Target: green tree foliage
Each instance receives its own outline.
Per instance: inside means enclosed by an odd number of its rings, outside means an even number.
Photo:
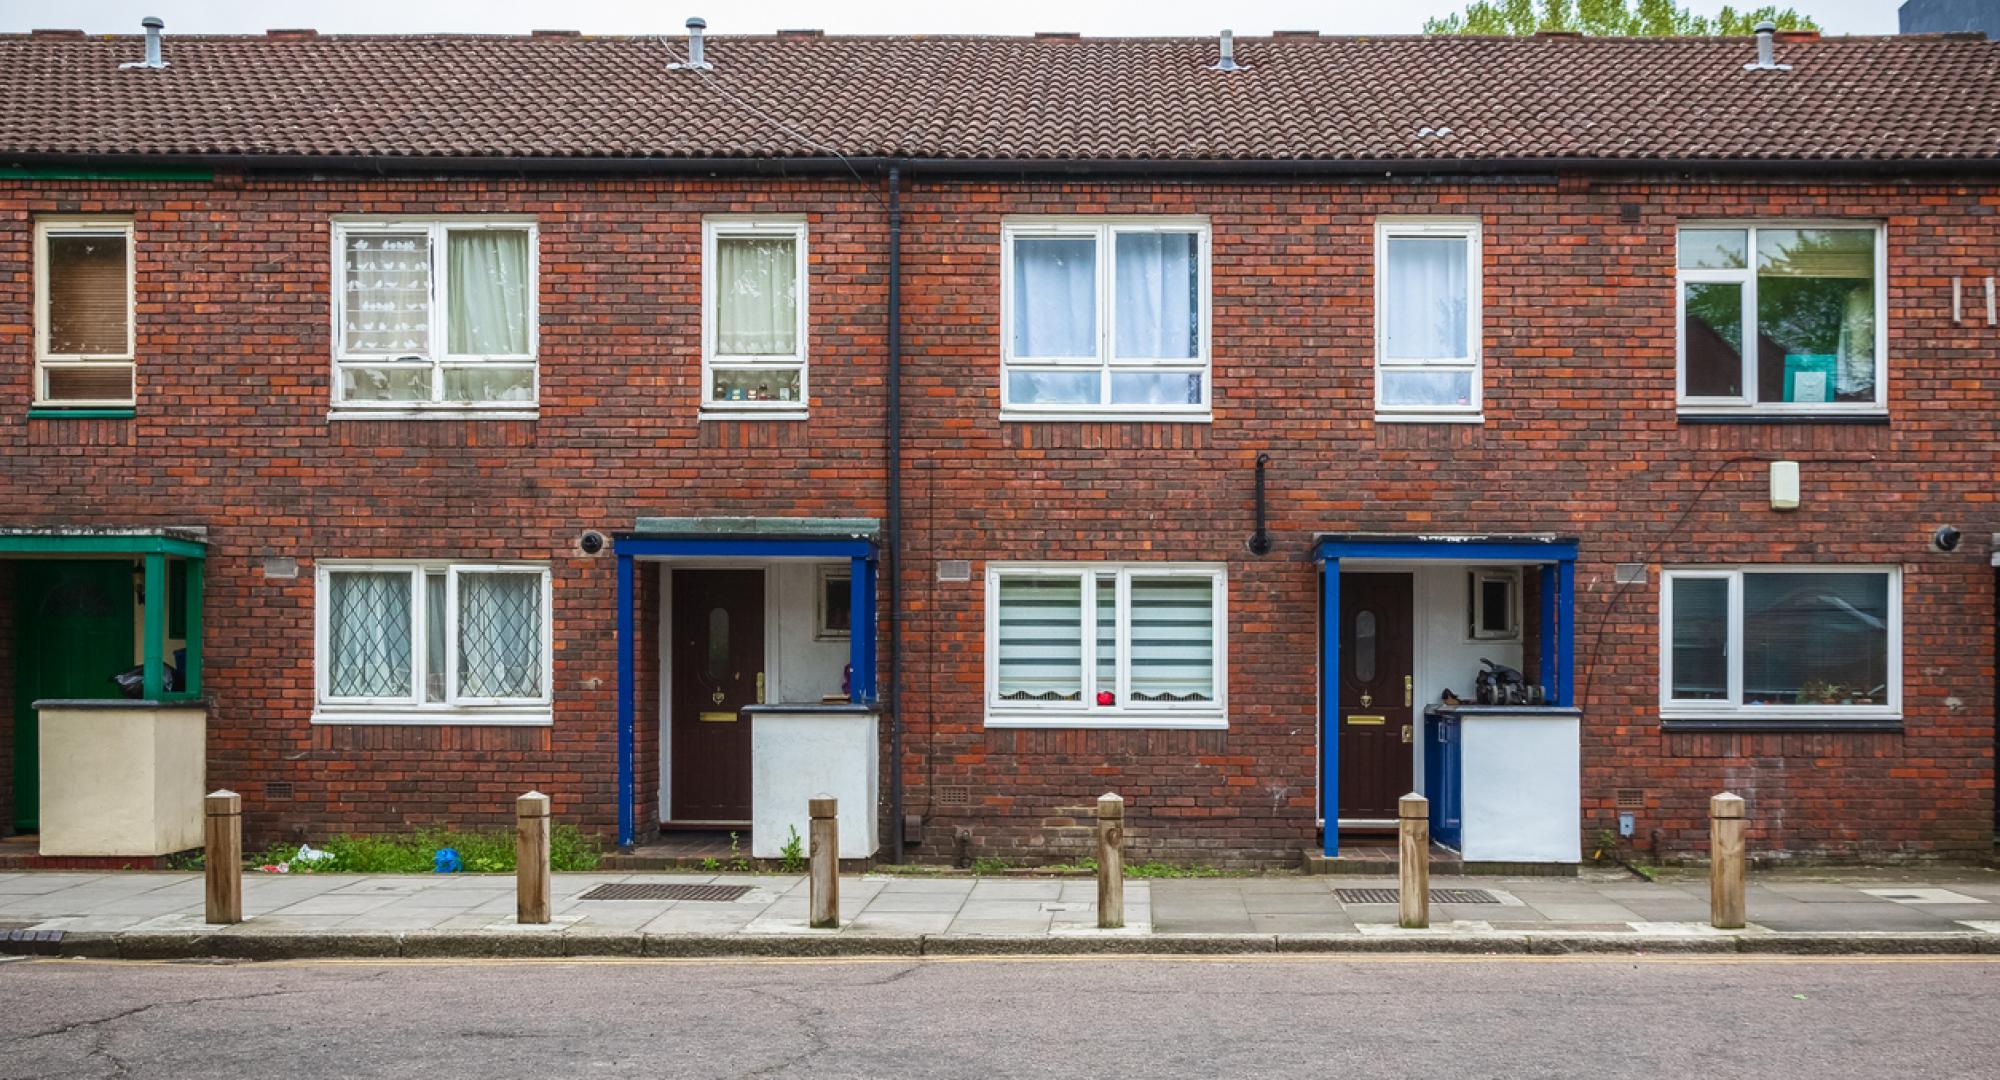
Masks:
[[[1725,5],[1714,18],[1692,13],[1666,0],[1476,0],[1461,14],[1425,20],[1425,34],[1521,36],[1544,31],[1565,31],[1594,36],[1656,37],[1665,36],[1748,36],[1760,21],[1771,20],[1780,29],[1820,30],[1818,23],[1792,9],[1769,5],[1742,11]]]

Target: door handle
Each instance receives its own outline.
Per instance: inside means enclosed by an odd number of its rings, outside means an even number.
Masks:
[[[1410,675],[1406,675],[1403,680],[1404,688],[1404,708],[1412,707],[1413,703],[1413,677]],[[1409,741],[1406,737],[1405,741]]]
[[[1401,730],[1401,740],[1403,744],[1413,744],[1413,729],[1411,725],[1405,723]]]
[[[756,674],[755,681],[755,700],[757,704],[764,704],[766,695],[766,678],[764,673],[760,671]]]

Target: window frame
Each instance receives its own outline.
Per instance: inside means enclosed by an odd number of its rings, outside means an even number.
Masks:
[[[1476,217],[1446,216],[1383,216],[1375,220],[1374,279],[1374,417],[1377,422],[1484,423],[1483,219]],[[1458,239],[1467,243],[1467,356],[1448,358],[1392,358],[1388,356],[1388,329],[1390,241],[1404,239]],[[1384,402],[1385,371],[1469,371],[1471,378],[1470,402],[1465,405],[1389,405]]]
[[[1000,418],[1020,421],[1115,420],[1206,422],[1212,420],[1215,394],[1212,337],[1213,279],[1212,231],[1209,217],[1196,215],[1046,215],[1004,218],[1001,225],[1000,260]],[[1196,238],[1198,320],[1195,356],[1184,358],[1119,358],[1116,354],[1116,238],[1122,234],[1155,234],[1192,233]],[[1096,245],[1095,314],[1098,322],[1095,356],[1018,358],[1014,352],[1016,239],[1073,239],[1091,237]],[[1199,368],[1203,391],[1200,405],[1125,405],[1111,403],[1111,378],[1116,372],[1189,372]],[[1012,400],[1009,375],[1014,368],[1026,371],[1098,371],[1100,399],[1097,403],[1014,404]]]
[[[852,581],[852,571],[850,566],[821,565],[816,568],[815,579],[815,626],[814,641],[846,641],[851,639],[853,611],[849,611],[850,624],[849,628],[836,628],[829,626],[829,589],[837,583],[844,594],[851,593]]]
[[[1660,572],[1659,613],[1659,714],[1661,720],[1874,722],[1902,720],[1903,691],[1903,574],[1900,566],[1863,564],[1744,565],[1666,567]],[[1746,574],[1879,574],[1887,577],[1888,616],[1884,703],[1867,705],[1787,704],[1742,704],[1744,642],[1743,584]],[[1673,698],[1673,583],[1683,579],[1728,581],[1726,643],[1727,672],[1724,701]]]
[[[34,301],[34,381],[31,398],[32,408],[56,410],[136,407],[137,385],[136,253],[135,224],[132,218],[55,216],[35,219],[33,243]],[[122,235],[126,248],[126,349],[121,353],[52,353],[49,347],[49,313],[50,294],[49,237],[70,235]],[[47,392],[47,373],[50,368],[86,368],[121,365],[128,369],[131,393],[124,398],[51,399]]]
[[[1523,631],[1522,575],[1517,570],[1488,567],[1476,567],[1467,570],[1469,586],[1467,619],[1465,640],[1469,642],[1504,642],[1521,640]],[[1483,616],[1485,612],[1484,585],[1493,581],[1501,582],[1506,585],[1509,622],[1509,628],[1503,632],[1485,630]]]
[[[984,634],[985,726],[991,728],[1227,729],[1228,670],[1228,586],[1226,565],[1217,563],[1147,562],[997,562],[986,565]],[[1214,700],[1207,702],[1150,702],[1141,707],[1130,706],[1130,608],[1132,578],[1203,578],[1211,583],[1211,599]],[[1002,577],[1072,578],[1081,580],[1081,695],[1076,702],[1002,701],[999,697],[999,588]],[[1096,705],[1098,657],[1097,577],[1115,574],[1115,669],[1114,706]]]
[[[1887,225],[1880,220],[1806,219],[1696,219],[1676,222],[1674,240],[1674,310],[1677,410],[1681,416],[1810,416],[1833,415],[1887,416],[1888,410],[1888,340]],[[1875,398],[1874,402],[1762,402],[1755,400],[1760,357],[1752,345],[1757,331],[1757,232],[1761,229],[1800,230],[1833,229],[1874,232],[1875,369]],[[1736,284],[1742,288],[1742,324],[1744,336],[1740,374],[1743,393],[1734,397],[1689,395],[1687,388],[1686,292],[1688,284]],[[1687,231],[1744,231],[1746,244],[1744,268],[1681,268],[1683,237]]]
[[[314,623],[315,645],[315,707],[311,720],[317,724],[423,724],[552,725],[554,663],[551,567],[544,563],[470,562],[447,560],[342,560],[321,560],[315,567]],[[463,697],[458,694],[459,618],[458,594],[460,575],[470,573],[536,574],[539,579],[541,611],[541,694],[534,698]],[[336,697],[331,694],[330,628],[332,576],[342,573],[399,573],[409,576],[411,591],[411,694],[405,697],[364,696]],[[425,702],[429,658],[423,631],[428,622],[426,575],[442,570],[446,580],[444,701]]]
[[[464,215],[334,217],[330,221],[332,320],[332,359],[329,418],[428,418],[531,419],[538,415],[542,382],[539,358],[540,250],[538,222],[530,216]],[[432,260],[427,333],[427,356],[415,361],[405,357],[350,353],[346,339],[346,240],[354,234],[425,232]],[[527,238],[527,352],[517,354],[457,354],[449,352],[449,235],[465,231],[523,231]],[[442,399],[447,369],[476,369],[486,364],[498,368],[530,368],[532,395],[526,402],[457,402]],[[344,399],[343,369],[350,367],[431,371],[431,399],[424,401],[351,401]]]
[[[810,339],[809,222],[803,214],[759,214],[705,216],[702,223],[701,279],[701,418],[803,420],[809,415],[811,398],[810,377]],[[795,245],[796,300],[794,349],[791,355],[724,355],[719,350],[719,292],[716,286],[718,241],[727,238],[791,238]],[[799,397],[792,401],[716,400],[713,395],[714,371],[718,369],[732,371],[755,370],[790,371],[796,369],[799,376]]]

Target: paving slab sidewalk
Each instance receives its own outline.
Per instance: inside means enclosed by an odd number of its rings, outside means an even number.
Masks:
[[[201,876],[193,873],[0,872],[0,951],[122,957],[236,957],[514,955],[790,955],[1067,952],[1526,951],[2000,952],[2000,872],[1956,870],[1754,874],[1748,887],[1749,926],[1740,932],[1709,928],[1706,877],[1696,871],[1645,881],[1624,872],[1587,870],[1578,878],[1438,877],[1432,888],[1476,891],[1433,906],[1431,929],[1400,930],[1394,903],[1362,891],[1395,888],[1393,878],[1279,876],[1128,881],[1124,929],[1098,930],[1093,879],[880,874],[842,878],[839,930],[808,928],[804,876],[683,873],[575,873],[554,875],[552,924],[516,925],[512,875],[245,875],[245,923],[221,928],[204,923]],[[733,899],[585,899],[600,885],[728,885],[742,888]]]

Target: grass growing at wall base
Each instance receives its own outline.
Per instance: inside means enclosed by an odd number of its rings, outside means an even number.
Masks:
[[[465,872],[512,872],[515,868],[515,837],[511,831],[469,832],[427,829],[412,834],[337,836],[316,847],[332,856],[315,862],[297,858],[298,843],[277,844],[249,860],[252,866],[289,863],[291,873],[432,873],[436,851],[448,847],[458,851]],[[597,868],[602,853],[598,840],[570,825],[555,825],[551,831],[551,867],[557,871],[587,871]]]

